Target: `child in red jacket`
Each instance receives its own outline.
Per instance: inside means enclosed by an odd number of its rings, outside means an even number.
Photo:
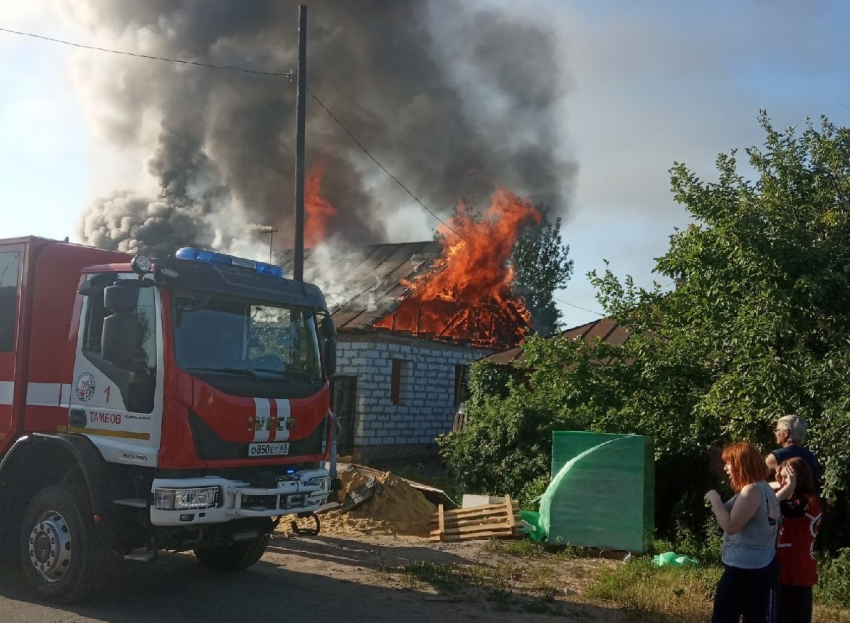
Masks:
[[[798,456],[787,460],[780,465],[777,475],[779,485],[793,483],[793,492],[790,498],[780,501],[780,508],[783,518],[777,541],[777,557],[780,565],[778,614],[780,623],[812,623],[812,588],[817,582],[817,570],[813,552],[813,546],[821,521],[821,505],[811,470],[805,460]]]

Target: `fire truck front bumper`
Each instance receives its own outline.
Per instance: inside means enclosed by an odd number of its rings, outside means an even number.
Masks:
[[[253,487],[248,483],[216,477],[209,477],[186,479],[154,479],[151,490],[150,513],[151,523],[156,526],[180,526],[222,523],[236,519],[252,517],[272,517],[290,514],[313,512],[326,503],[331,491],[329,471],[320,469],[298,472],[268,488]]]

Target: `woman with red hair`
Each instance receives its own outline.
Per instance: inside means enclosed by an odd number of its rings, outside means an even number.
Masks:
[[[776,540],[781,521],[781,515],[777,495],[765,481],[767,466],[759,450],[751,444],[740,442],[724,448],[722,456],[725,463],[724,469],[736,494],[724,504],[716,490],[711,490],[704,497],[710,503],[717,522],[724,531],[722,553],[724,571],[718,583],[715,596],[712,623],[738,623],[742,614],[744,623],[770,623],[775,621],[776,588],[779,568],[776,558]]]

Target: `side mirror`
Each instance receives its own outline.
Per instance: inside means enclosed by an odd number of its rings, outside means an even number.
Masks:
[[[323,357],[325,365],[325,370],[328,378],[332,377],[336,372],[337,363],[336,352],[336,339],[325,339],[323,343]]]
[[[133,368],[133,358],[137,345],[137,333],[139,329],[139,324],[134,312],[123,311],[104,318],[101,340],[101,354],[102,358],[120,368],[128,370]]]
[[[137,334],[139,330],[138,320],[135,313],[141,286],[140,282],[135,280],[120,280],[103,289],[104,307],[114,313],[104,319],[101,340],[101,355],[105,360],[122,369],[132,369],[134,356],[137,346]]]
[[[104,289],[104,307],[118,312],[127,312],[134,311],[137,305],[140,288],[140,282],[133,280],[119,280],[113,285],[109,286]]]
[[[335,339],[337,334],[334,322],[330,316],[325,316],[321,319],[319,328],[322,339]]]
[[[328,378],[332,377],[335,374],[337,365],[336,350],[336,336],[337,334],[335,326],[330,316],[324,316],[320,323],[320,333],[322,338],[323,358],[325,365],[325,371]]]

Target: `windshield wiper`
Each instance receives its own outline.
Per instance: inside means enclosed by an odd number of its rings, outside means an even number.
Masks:
[[[220,367],[186,367],[185,370],[190,371],[221,373],[234,375],[249,376],[258,383],[262,381],[254,369],[248,368]]]
[[[264,368],[254,368],[257,372],[269,373],[281,376],[282,377],[289,377],[295,380],[312,381],[316,380],[308,373],[300,370],[285,369],[287,370]]]

